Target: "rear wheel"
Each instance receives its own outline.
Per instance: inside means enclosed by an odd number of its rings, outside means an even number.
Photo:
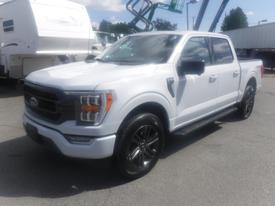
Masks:
[[[116,158],[116,162],[121,173],[124,176],[131,179],[135,179],[140,177],[148,173],[154,167],[158,160],[164,144],[164,131],[160,119],[154,114],[147,113],[145,114],[141,114],[134,117],[122,128],[120,132],[117,157]]]
[[[246,119],[249,118],[252,112],[254,107],[255,101],[256,88],[251,84],[250,84],[246,87],[243,99],[241,103],[240,102],[239,110],[239,114],[242,119]]]

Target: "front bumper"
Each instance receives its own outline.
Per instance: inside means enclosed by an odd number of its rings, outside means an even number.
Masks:
[[[24,114],[23,121],[24,126],[30,125],[35,128],[38,134],[39,135],[50,140],[61,152],[63,155],[76,158],[95,159],[101,159],[109,157],[113,155],[116,137],[116,135],[111,135],[102,137],[98,137],[92,138],[88,144],[73,144],[68,141],[62,133],[56,130],[43,125],[37,123],[25,115]]]

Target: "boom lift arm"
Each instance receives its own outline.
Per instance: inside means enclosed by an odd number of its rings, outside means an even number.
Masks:
[[[212,23],[210,27],[209,32],[213,32],[216,28],[217,25],[221,17],[221,16],[230,0],[223,0],[221,5]],[[208,5],[209,4],[209,0],[203,0],[203,2],[197,18],[194,28],[194,30],[199,30],[200,26],[202,21]]]
[[[223,1],[218,11],[218,12],[215,17],[210,27],[209,32],[211,32],[215,31],[217,25],[221,17],[221,16],[230,0],[223,0]]]
[[[194,26],[194,30],[199,30],[200,26],[204,16],[206,10],[209,3],[209,0],[203,0],[203,2],[200,9],[199,14],[198,14],[196,22]]]
[[[171,0],[170,4],[162,3],[164,2],[159,2],[153,3],[153,1],[151,0],[128,0],[128,3],[126,5],[127,10],[133,14],[134,18],[129,24],[130,27],[133,28],[134,32],[146,31],[150,31],[154,29],[154,26],[152,22],[153,17],[155,13],[156,9],[163,9],[171,11],[171,12],[182,13],[183,8],[185,3],[185,0]],[[215,30],[218,23],[221,17],[221,16],[230,0],[223,0],[219,9],[209,29],[209,32],[213,32]],[[200,10],[198,14],[196,22],[194,26],[194,30],[199,30],[201,24],[208,6],[210,0],[203,0]],[[137,24],[140,22],[145,25],[144,28],[140,28]]]
[[[152,22],[156,9],[162,9],[167,10],[172,12],[181,13],[185,3],[185,0],[171,0],[170,4],[159,2],[153,3],[152,0],[129,0],[127,4],[126,5],[127,10],[134,15],[134,19],[129,23],[129,26],[135,31],[133,32],[146,31],[150,31],[154,29],[154,26]],[[144,24],[144,28],[140,28],[137,24],[140,22]]]
[[[126,5],[127,10],[135,16],[135,17],[129,24],[133,29],[137,31],[141,31],[142,29],[138,28],[136,24],[140,21],[145,24],[145,26],[144,30],[151,30],[153,29],[153,25],[151,21],[146,18],[145,17],[146,14],[152,9],[153,5],[152,1],[148,0],[142,0],[142,6],[139,10],[139,12],[136,8],[141,1],[141,0],[133,0],[129,0],[127,4]]]

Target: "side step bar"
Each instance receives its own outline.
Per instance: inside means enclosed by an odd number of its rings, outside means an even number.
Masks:
[[[176,131],[172,133],[177,136],[182,136],[190,133],[213,122],[214,122],[226,116],[227,116],[232,113],[237,111],[239,109],[236,107],[231,107],[229,108],[224,110],[213,115],[209,117],[207,117],[201,120],[191,124],[183,127]]]

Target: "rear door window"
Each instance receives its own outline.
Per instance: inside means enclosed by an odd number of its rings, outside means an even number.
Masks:
[[[232,51],[229,43],[228,40],[220,38],[211,38],[211,40],[213,48],[213,58],[214,64],[225,64],[232,63],[234,59]]]

